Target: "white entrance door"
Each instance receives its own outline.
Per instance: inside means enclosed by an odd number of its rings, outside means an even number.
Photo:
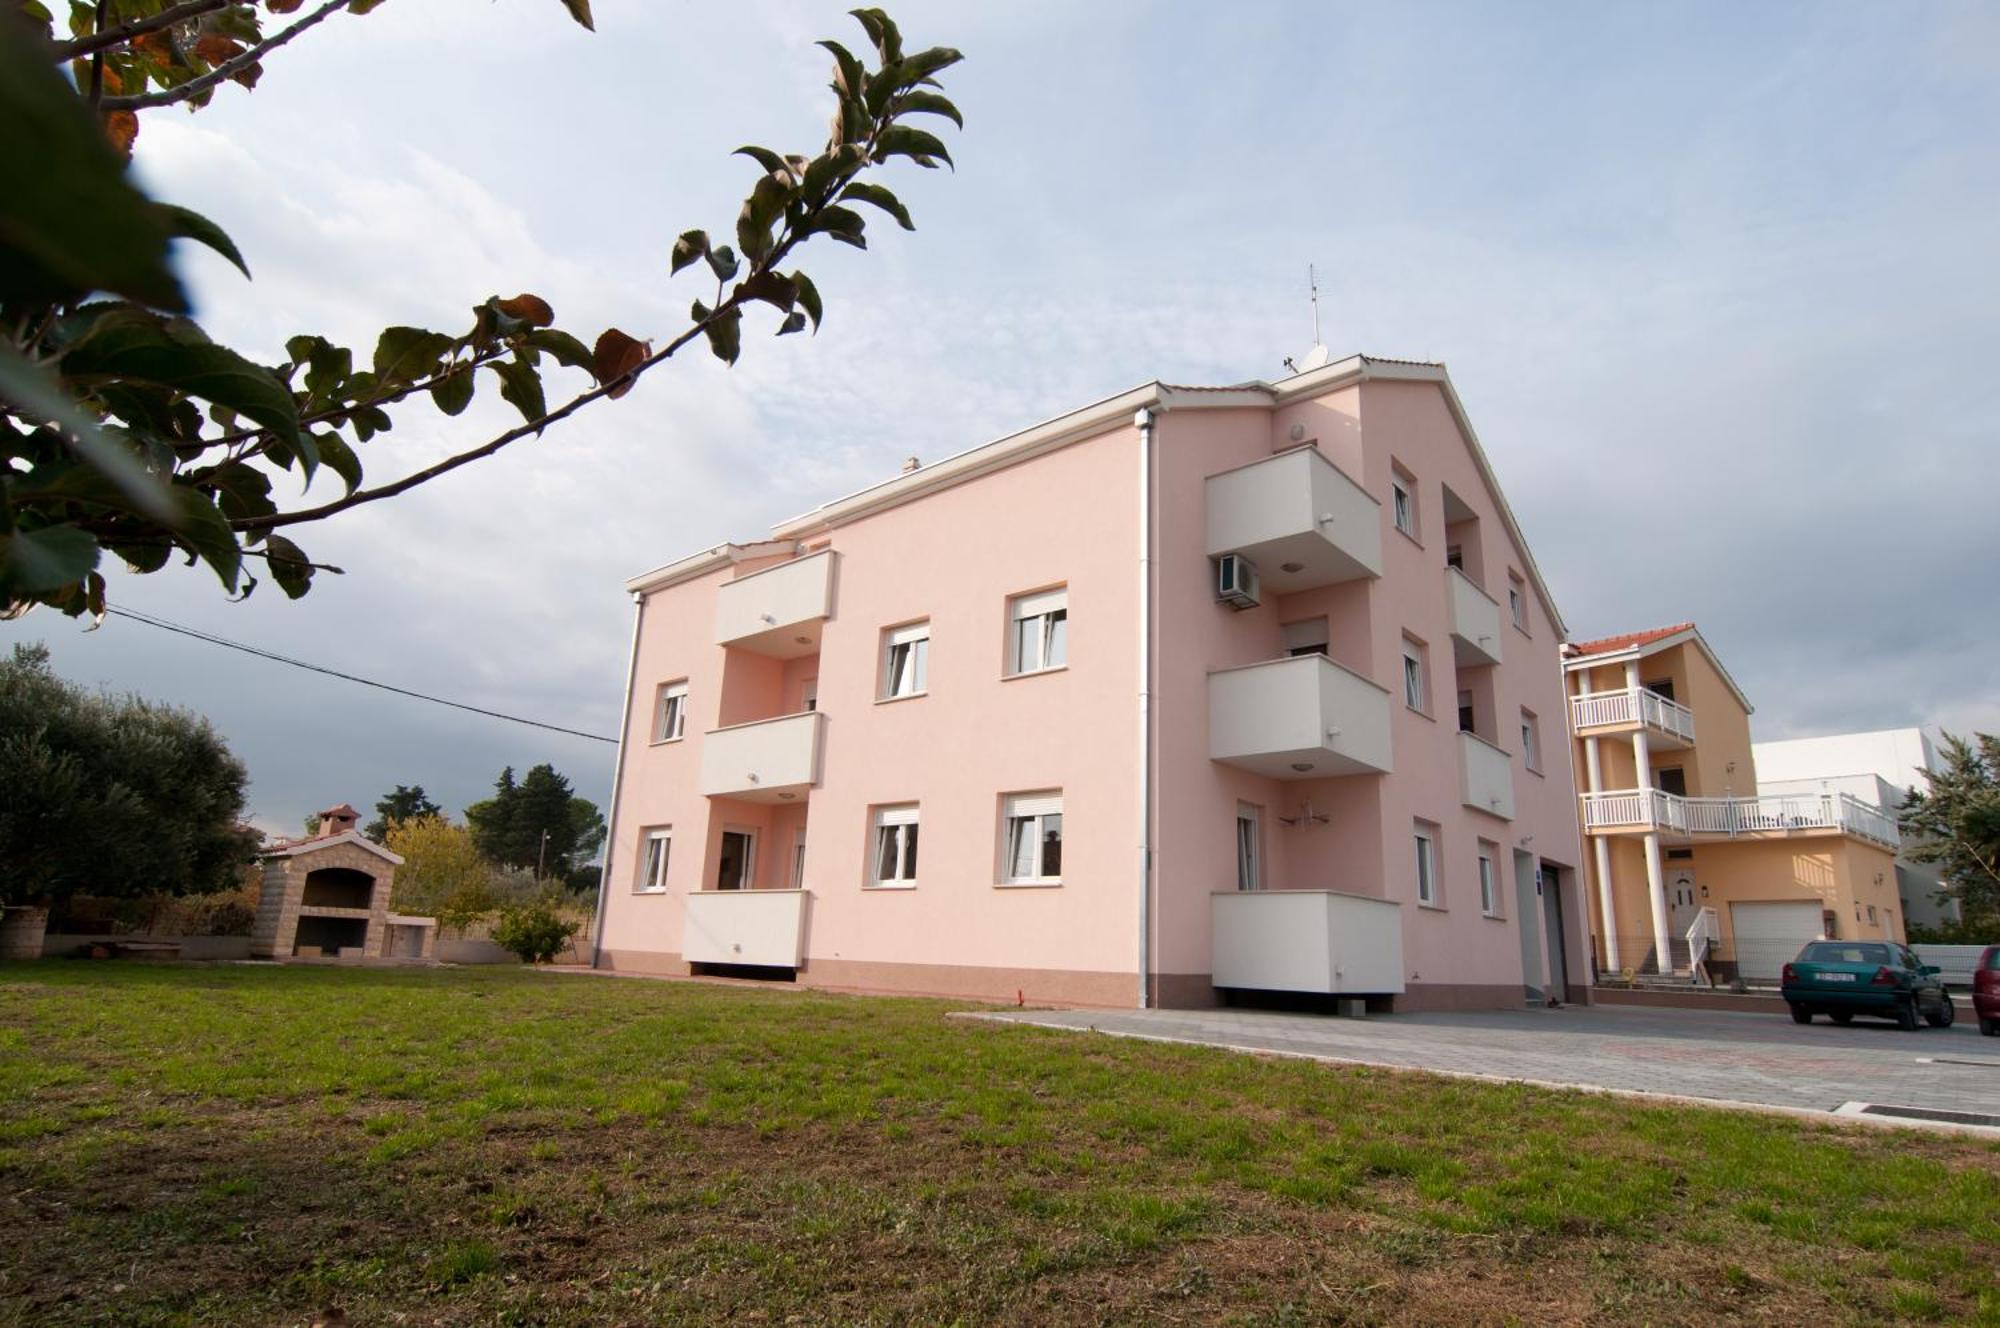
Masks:
[[[1671,927],[1673,939],[1677,942],[1684,941],[1688,929],[1692,927],[1699,913],[1698,893],[1693,871],[1684,868],[1675,870],[1669,875],[1668,894],[1671,911]]]
[[[1747,980],[1775,980],[1780,976],[1783,965],[1795,958],[1799,950],[1808,942],[1821,937],[1823,925],[1821,904],[1817,900],[1776,902],[1739,902],[1729,905],[1735,953],[1740,975]]]

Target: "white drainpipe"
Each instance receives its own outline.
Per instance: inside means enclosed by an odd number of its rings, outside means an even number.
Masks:
[[[1152,619],[1153,599],[1152,530],[1154,414],[1151,408],[1141,407],[1133,419],[1140,433],[1139,588],[1139,745],[1141,788],[1139,827],[1138,955],[1139,1009],[1155,1004],[1150,990],[1153,857],[1151,826],[1154,796],[1153,775],[1152,677],[1153,665]]]
[[[618,805],[626,741],[631,709],[645,599],[643,594],[635,592],[633,596],[635,610],[626,686],[621,711],[617,753],[614,765],[614,780],[608,813],[604,859],[601,870],[593,942],[593,968],[601,967],[602,946],[605,923],[605,910],[615,851]]]

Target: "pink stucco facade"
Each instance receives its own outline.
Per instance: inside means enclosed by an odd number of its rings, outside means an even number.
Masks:
[[[1343,988],[1336,933],[1328,994],[1378,995],[1400,1008],[1507,1005],[1587,981],[1575,793],[1565,737],[1560,623],[1441,368],[1354,358],[1284,382],[1212,391],[1152,384],[877,486],[778,527],[774,540],[699,553],[632,582],[639,613],[600,921],[599,963],[621,970],[767,972],[819,987],[1106,1005],[1215,1003],[1217,892],[1327,891],[1333,912],[1367,907],[1400,938],[1396,992]],[[1345,497],[1271,550],[1311,546],[1300,564],[1274,551],[1258,603],[1238,608],[1216,597],[1217,475],[1247,476],[1222,502],[1256,501],[1256,483],[1325,460],[1312,474]],[[1332,703],[1305,753],[1234,749],[1210,724],[1218,673],[1245,696],[1226,723],[1286,723],[1260,695],[1265,673],[1232,671],[1312,650],[1322,639]],[[1058,811],[1061,865],[1053,880],[1012,884],[1010,810]],[[1065,608],[1062,667],[1011,673],[1015,602]],[[920,694],[887,699],[886,634],[928,623],[926,684]],[[730,625],[742,604],[782,603],[775,578],[831,551],[831,594]],[[881,880],[883,821],[920,826],[915,866]],[[1456,622],[1447,551],[1491,603],[1456,585],[1460,603],[1498,614],[1500,641]],[[662,739],[660,689],[685,685],[680,737]],[[1423,659],[1422,707],[1405,704],[1405,645]],[[1418,900],[1417,829],[1432,839],[1431,900]],[[1233,973],[1255,964],[1256,938],[1233,935]],[[1522,722],[1540,723],[1538,769],[1523,753]],[[1480,855],[1493,864],[1488,908],[1481,907]],[[1460,691],[1479,739],[1460,739]],[[755,837],[747,879],[736,875],[745,835]]]

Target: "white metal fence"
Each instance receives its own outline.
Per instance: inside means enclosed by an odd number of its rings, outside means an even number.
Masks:
[[[1695,740],[1694,715],[1690,709],[1643,687],[1588,693],[1571,698],[1573,726],[1578,729],[1616,724],[1643,723],[1691,743]]]
[[[1681,797],[1654,788],[1582,794],[1586,829],[1645,827],[1686,835],[1727,835],[1835,828],[1895,849],[1901,845],[1895,818],[1882,809],[1843,793],[1764,795],[1741,797]]]

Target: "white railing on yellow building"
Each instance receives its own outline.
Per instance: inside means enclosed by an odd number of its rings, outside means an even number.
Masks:
[[[1583,694],[1572,698],[1573,727],[1579,730],[1599,726],[1640,723],[1673,735],[1688,743],[1695,742],[1694,714],[1690,709],[1643,687],[1621,689]]]
[[[1583,793],[1585,829],[1647,828],[1687,835],[1732,835],[1803,830],[1839,830],[1894,848],[1901,846],[1896,819],[1882,809],[1843,793],[1764,795],[1740,797],[1684,797],[1655,789]]]

